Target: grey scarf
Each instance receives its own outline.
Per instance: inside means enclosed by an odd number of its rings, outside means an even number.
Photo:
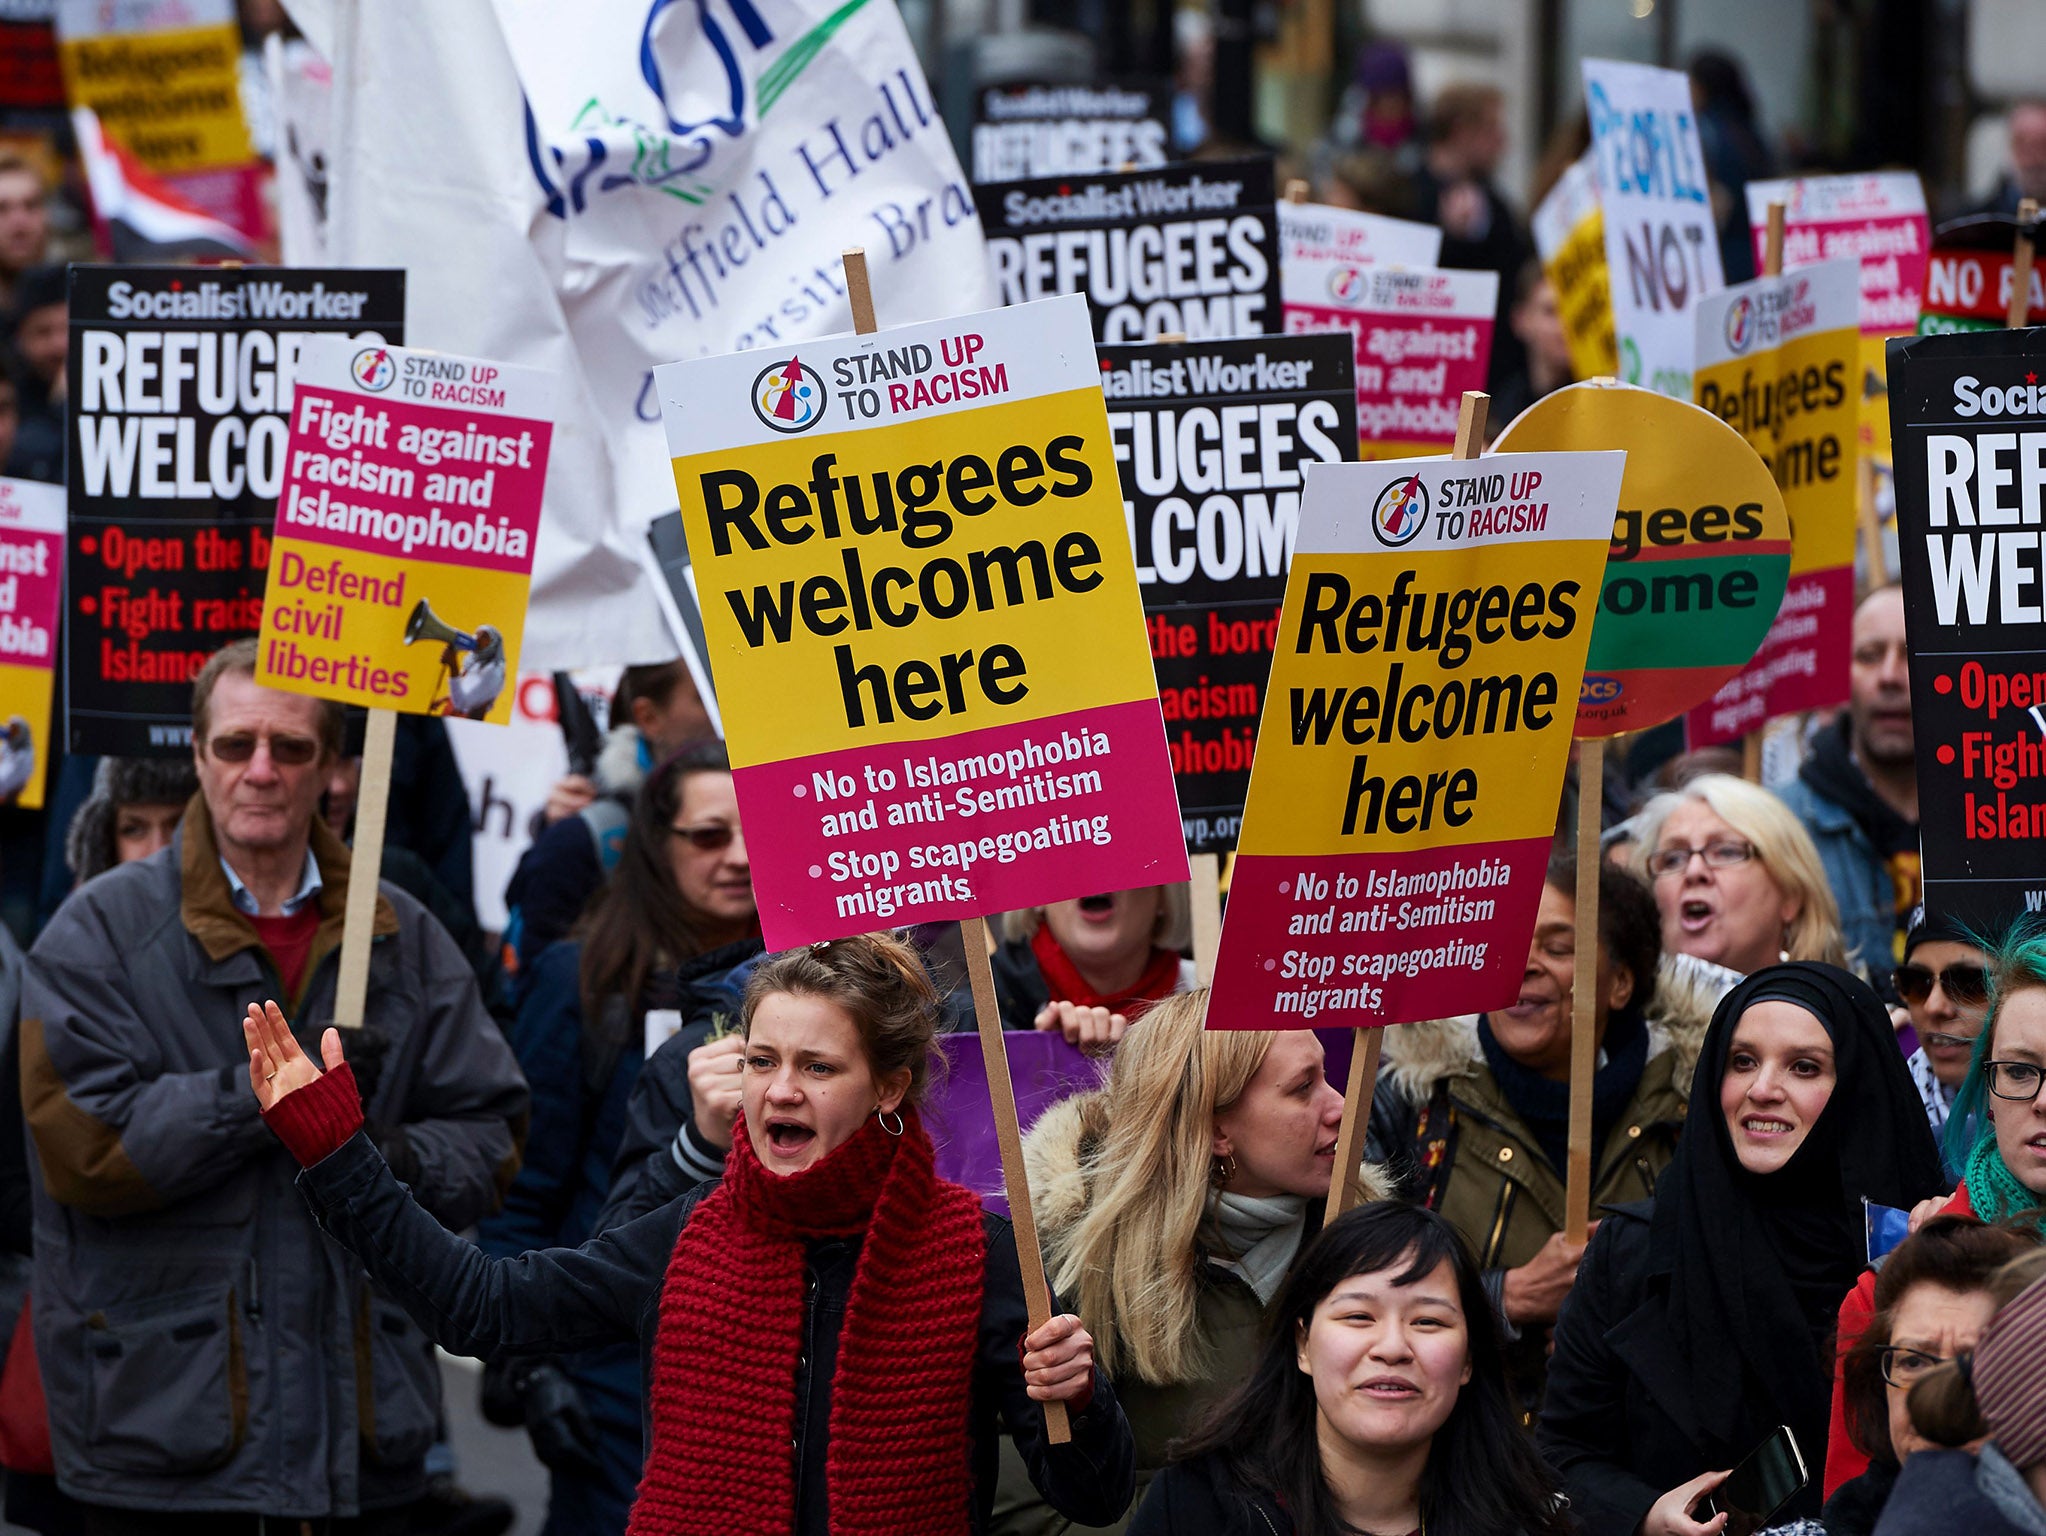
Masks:
[[[1241,1275],[1265,1305],[1271,1302],[1302,1242],[1307,1202],[1304,1197],[1288,1195],[1258,1198],[1225,1192],[1210,1195],[1208,1209],[1212,1225],[1221,1242],[1215,1261]]]

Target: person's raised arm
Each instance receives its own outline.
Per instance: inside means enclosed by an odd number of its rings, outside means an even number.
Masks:
[[[659,1284],[684,1213],[674,1206],[576,1248],[540,1250],[509,1259],[492,1258],[446,1229],[411,1196],[364,1133],[359,1096],[336,1030],[329,1028],[320,1039],[325,1072],[302,1051],[276,1004],[251,1005],[242,1025],[249,1053],[249,1082],[266,1123],[301,1164],[300,1186],[323,1230],[354,1253],[377,1282],[446,1350],[485,1358],[556,1353],[637,1338],[640,1313]]]

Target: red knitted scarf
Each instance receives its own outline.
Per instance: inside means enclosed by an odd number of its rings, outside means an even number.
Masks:
[[[826,1463],[831,1536],[961,1536],[969,1530],[973,1485],[969,1440],[970,1389],[984,1289],[985,1231],[977,1197],[935,1175],[932,1145],[913,1111],[903,1110],[904,1134],[890,1136],[872,1116],[853,1137],[811,1167],[785,1177],[759,1163],[741,1118],[721,1184],[695,1208],[677,1244],[666,1275],[653,1354],[652,1444],[628,1536],[788,1536],[794,1522],[795,1383],[804,1317],[806,1240],[862,1236],[833,1378]]]
[[[1052,1001],[1069,1001],[1081,1006],[1102,1007],[1127,1015],[1135,1005],[1154,1002],[1170,995],[1178,982],[1180,962],[1176,952],[1154,947],[1145,970],[1134,985],[1117,993],[1099,994],[1092,989],[1052,934],[1048,926],[1041,923],[1031,937],[1031,946]]]

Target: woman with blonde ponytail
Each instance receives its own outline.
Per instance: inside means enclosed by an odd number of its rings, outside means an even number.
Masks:
[[[1205,1030],[1205,989],[1168,997],[1134,1022],[1119,1045],[1106,1086],[1053,1107],[1024,1139],[1025,1158],[1050,1281],[1085,1320],[1100,1368],[1113,1382],[1136,1439],[1139,1491],[1205,1411],[1244,1379],[1255,1363],[1265,1316],[1293,1260],[1318,1229],[1334,1166],[1343,1099],[1324,1074],[1322,1048],[1312,1031]],[[1060,1536],[1074,1528],[1044,1505],[1012,1460],[1006,1461],[992,1530],[1016,1536]],[[1367,1164],[1351,1171],[1368,1199],[1385,1191]]]

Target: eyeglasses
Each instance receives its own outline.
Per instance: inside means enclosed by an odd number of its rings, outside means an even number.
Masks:
[[[236,764],[249,762],[254,757],[259,741],[268,741],[271,759],[280,766],[297,767],[312,763],[319,756],[321,745],[317,739],[291,734],[269,734],[262,736],[247,732],[233,732],[214,736],[207,745],[209,755],[222,762]]]
[[[1979,964],[1957,963],[1937,972],[1921,965],[1907,964],[1896,967],[1891,975],[1898,994],[1912,1005],[1924,1005],[1936,981],[1951,1002],[1959,1006],[1976,1006],[1987,1002],[1989,987],[1987,969]]]
[[[1757,849],[1747,841],[1724,840],[1713,842],[1704,847],[1676,846],[1657,849],[1649,858],[1648,867],[1656,878],[1684,874],[1694,856],[1702,858],[1709,869],[1728,869],[1747,862],[1757,856]]]
[[[2035,1100],[2046,1077],[2046,1070],[2036,1063],[1992,1060],[1985,1063],[1989,1091],[1996,1097],[2014,1102],[2031,1102]]]
[[[707,852],[719,851],[729,847],[738,834],[736,828],[723,824],[710,824],[696,827],[672,826],[668,829],[670,834],[686,841],[696,850]]]
[[[1936,1368],[1947,1363],[1949,1359],[1907,1347],[1893,1345],[1882,1349],[1878,1357],[1883,1378],[1890,1385],[1900,1388],[1908,1388]]]

